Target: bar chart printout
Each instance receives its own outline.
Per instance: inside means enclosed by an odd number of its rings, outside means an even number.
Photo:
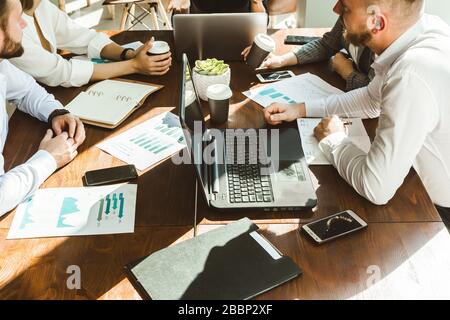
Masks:
[[[144,170],[153,165],[169,157],[185,147],[184,137],[178,117],[170,112],[166,112],[142,123],[117,136],[98,144],[97,147],[117,158],[129,164],[134,164],[138,170]]]
[[[137,184],[119,184],[107,186],[96,187],[40,189],[32,196],[19,205],[8,235],[8,239],[30,238],[63,236],[92,235],[126,233],[134,233],[135,210],[136,204]]]

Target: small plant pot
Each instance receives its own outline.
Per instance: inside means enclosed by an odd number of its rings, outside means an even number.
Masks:
[[[211,85],[217,84],[221,84],[230,85],[231,72],[229,67],[226,72],[220,75],[207,75],[199,74],[194,69],[192,73],[193,75],[193,80],[200,99],[207,101],[208,99],[206,94],[207,92],[207,88]]]

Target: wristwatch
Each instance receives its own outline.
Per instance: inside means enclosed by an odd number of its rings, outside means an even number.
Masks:
[[[51,127],[52,124],[52,120],[56,117],[62,115],[69,114],[70,112],[66,109],[56,109],[49,115],[48,119],[48,123]]]
[[[133,48],[125,48],[122,52],[120,56],[120,58],[122,61],[127,60],[126,57],[127,52],[131,50],[131,51],[135,51],[134,50]]]

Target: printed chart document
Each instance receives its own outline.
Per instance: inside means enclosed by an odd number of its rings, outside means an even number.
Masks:
[[[335,94],[342,94],[344,92],[332,86],[320,78],[309,73],[301,75],[250,90],[242,93],[265,108],[271,104],[276,102],[281,103],[293,104],[323,98]]]
[[[314,129],[321,121],[321,119],[297,119],[303,149],[308,165],[332,165],[327,159],[319,148],[319,143],[314,135]],[[345,119],[349,124],[347,127],[348,132],[347,133],[350,140],[364,152],[368,152],[370,149],[371,143],[361,119]]]
[[[137,184],[117,184],[108,186],[72,188],[58,188],[40,189],[32,196],[19,205],[10,229],[7,239],[33,238],[63,236],[73,236],[130,233],[134,232],[137,189]]]
[[[117,158],[129,164],[134,164],[138,170],[143,170],[171,156],[185,147],[184,136],[178,117],[170,112],[166,112],[142,123],[117,136],[98,144],[97,147]]]

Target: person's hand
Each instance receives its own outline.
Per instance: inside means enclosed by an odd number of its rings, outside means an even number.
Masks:
[[[335,115],[336,116],[323,118],[322,120],[314,130],[314,134],[317,139],[319,142],[327,137],[332,134],[340,132],[344,132],[345,133],[346,131],[344,123],[339,117]]]
[[[69,113],[70,114],[66,114],[54,117],[51,124],[53,130],[56,136],[59,136],[64,131],[68,134],[69,138],[73,138],[78,147],[84,142],[85,138],[85,130],[83,124],[79,118]]]
[[[296,60],[293,64],[290,60],[293,58],[288,54],[284,55],[277,55],[273,53],[270,53],[260,66],[262,68],[271,69],[275,69],[284,67],[289,66],[295,64]],[[250,52],[251,46],[245,48],[241,54],[243,56],[243,60],[246,61]]]
[[[138,73],[149,75],[162,75],[166,74],[169,70],[172,63],[171,53],[169,52],[164,54],[151,56],[147,55],[147,50],[151,49],[152,45],[154,38],[148,41],[136,51],[136,55],[134,59],[133,59],[135,71]]]
[[[171,0],[167,8],[168,12],[171,12],[172,11],[176,13],[187,13],[190,7],[190,0]]]
[[[78,153],[77,150],[77,145],[74,139],[69,137],[68,133],[64,132],[54,137],[53,131],[49,128],[46,133],[39,146],[39,150],[44,150],[48,152],[52,155],[56,162],[58,168],[62,167],[74,159]]]
[[[267,123],[274,125],[278,125],[284,122],[290,122],[295,120],[306,116],[305,105],[303,104],[289,104],[273,103],[264,110],[264,115]]]
[[[287,60],[284,55],[278,55],[271,53],[270,53],[266,59],[265,59],[261,65],[261,68],[274,69],[281,68],[287,66],[288,66]]]
[[[352,60],[345,57],[345,55],[340,52],[339,52],[332,58],[331,63],[331,68],[336,72],[345,80],[347,80],[354,70],[353,64]]]

